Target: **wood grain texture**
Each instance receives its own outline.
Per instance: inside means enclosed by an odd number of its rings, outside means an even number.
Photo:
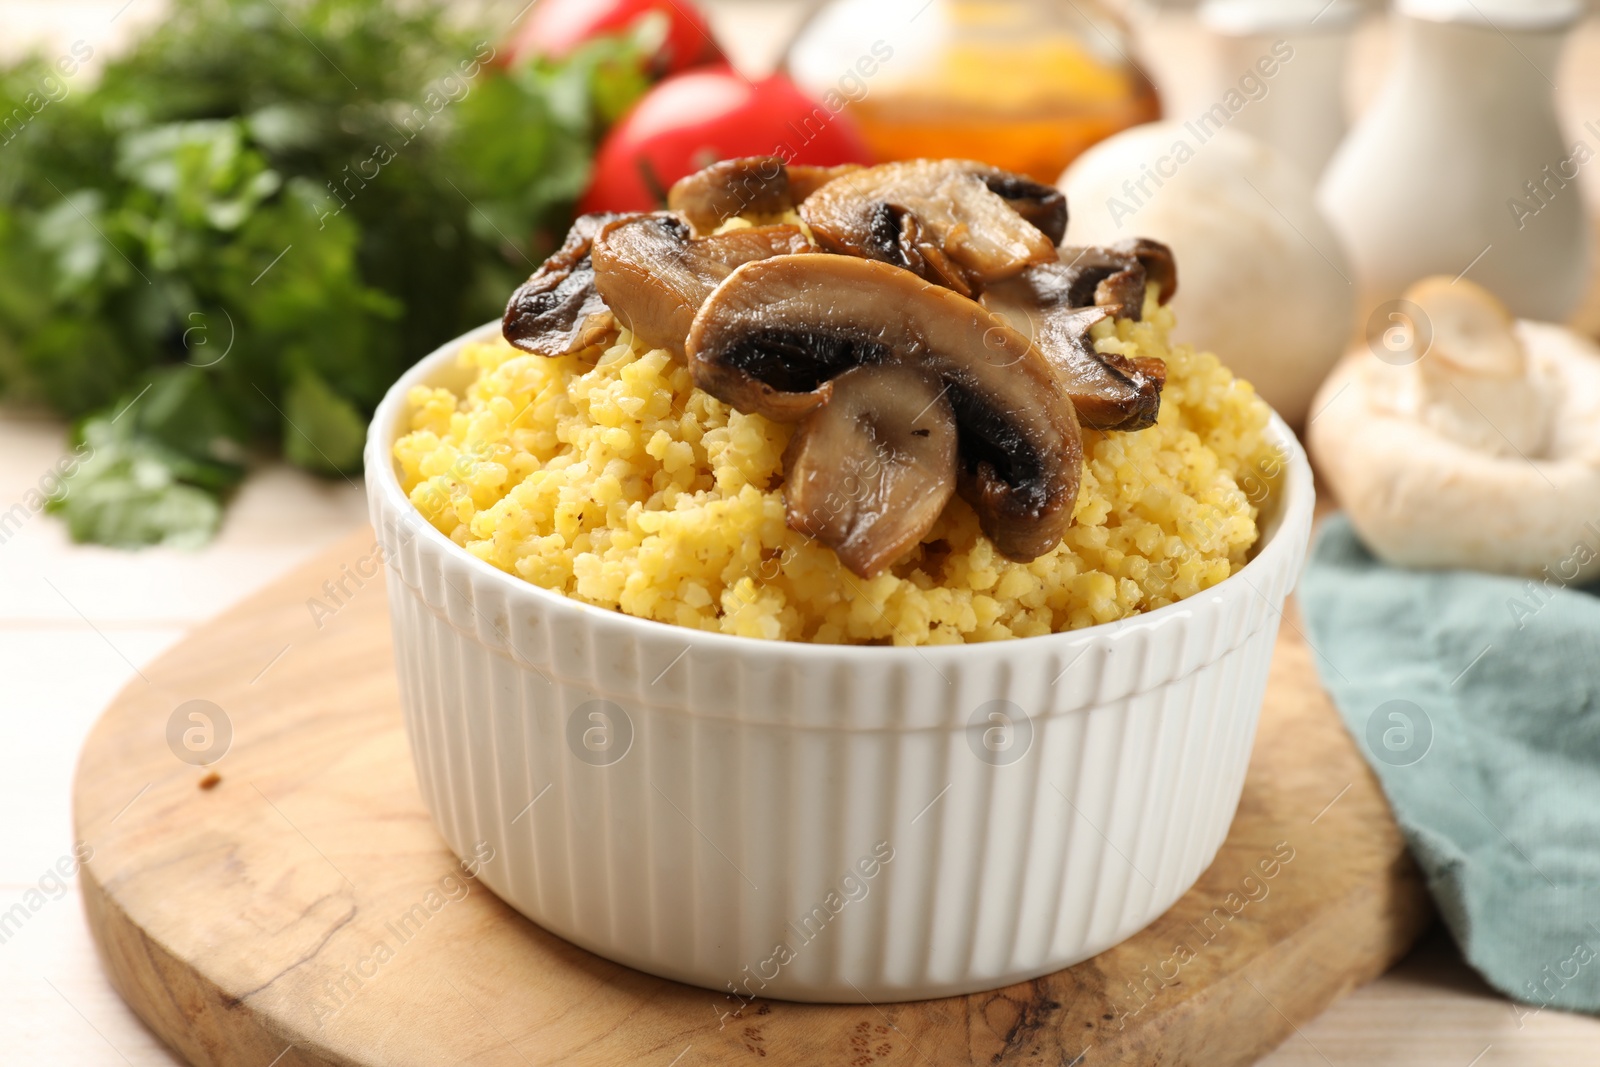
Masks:
[[[195,1065],[678,1064],[1083,1064],[1241,1065],[1251,1063],[1348,990],[1382,973],[1411,946],[1429,918],[1428,899],[1376,785],[1323,693],[1292,617],[1285,626],[1240,812],[1217,860],[1185,898],[1142,934],[1070,970],[992,993],[900,1005],[819,1006],[757,1001],[739,1011],[722,995],[649,977],[578,950],[521,918],[466,876],[435,833],[417,791],[400,717],[381,574],[363,583],[320,628],[306,603],[371,552],[372,533],[363,532],[206,627],[153,665],[107,711],[84,745],[74,789],[76,832],[94,850],[81,882],[90,926],[114,985],[154,1030]],[[215,787],[200,788],[205,771],[176,759],[165,738],[174,708],[196,698],[216,703],[234,732]]]

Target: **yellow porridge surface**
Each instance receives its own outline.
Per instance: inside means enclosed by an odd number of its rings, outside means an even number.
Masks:
[[[1257,509],[1283,462],[1265,436],[1270,411],[1247,383],[1234,377],[1212,354],[1168,344],[1174,316],[1156,302],[1152,285],[1141,321],[1102,322],[1095,333],[1100,350],[1164,359],[1168,368],[1158,424],[1133,433],[1083,431],[1085,466],[1073,524],[1055,550],[1027,564],[999,557],[965,502],[955,498],[921,544],[879,577],[864,581],[839,563],[833,550],[787,528],[782,490],[784,452],[793,427],[739,412],[694,387],[688,369],[665,350],[642,351],[623,330],[610,345],[559,358],[524,354],[500,339],[467,345],[459,357],[477,376],[462,396],[444,388],[413,388],[410,430],[393,448],[401,481],[415,507],[440,531],[492,566],[583,602],[653,620],[749,637],[831,643],[947,644],[1037,635],[1110,622],[1173,603],[1219,583],[1244,564],[1257,538]]]

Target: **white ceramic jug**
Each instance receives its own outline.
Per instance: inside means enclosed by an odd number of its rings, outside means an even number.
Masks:
[[[1314,184],[1345,135],[1343,85],[1350,35],[1363,10],[1356,0],[1206,0],[1199,10],[1200,22],[1214,37],[1217,93],[1239,87],[1252,101],[1235,116],[1232,126],[1273,146],[1304,170],[1308,180]],[[1279,71],[1270,81],[1252,77],[1263,57],[1281,57],[1287,45],[1289,58],[1278,63]]]
[[[1344,240],[1358,273],[1363,309],[1377,308],[1425,275],[1470,273],[1471,278],[1497,294],[1518,317],[1562,322],[1584,293],[1589,265],[1589,232],[1577,175],[1600,151],[1600,125],[1583,131],[1584,142],[1564,144],[1551,94],[1562,34],[1582,14],[1581,0],[1397,0],[1398,59],[1387,85],[1330,162],[1319,191],[1319,204]]]

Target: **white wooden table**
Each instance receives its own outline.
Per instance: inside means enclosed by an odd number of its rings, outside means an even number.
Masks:
[[[0,916],[25,896],[72,846],[68,795],[77,748],[102,707],[144,665],[209,618],[364,522],[364,503],[355,485],[320,481],[279,466],[254,473],[229,511],[224,531],[214,544],[194,555],[153,549],[135,554],[69,544],[58,522],[35,516],[0,548],[0,774]],[[1341,1001],[1264,1061],[1268,1066],[1547,1067],[1600,1063],[1600,1020],[1518,1007],[1490,992],[1461,961],[1446,937],[1436,934],[1390,974]],[[102,976],[82,917],[75,886],[66,887],[0,942],[0,1063],[68,1067],[122,1063],[171,1067],[178,1062],[124,1006]],[[122,2],[0,2],[0,55],[28,40],[115,40],[126,28],[159,15],[160,0],[137,0],[114,25],[110,20]],[[64,428],[54,421],[0,408],[0,513],[21,497],[62,454]],[[1600,34],[1591,25],[1581,33],[1562,83],[1568,119],[1600,118]],[[756,9],[725,0],[715,6],[719,23],[753,44],[743,61],[759,68],[796,8],[792,2]],[[1178,57],[1187,30],[1180,24],[1158,29],[1149,39],[1154,65],[1180,83],[1186,72]],[[1361,64],[1380,69],[1385,53],[1382,29],[1371,28],[1360,43]],[[1358,103],[1372,82],[1369,77],[1353,89]]]

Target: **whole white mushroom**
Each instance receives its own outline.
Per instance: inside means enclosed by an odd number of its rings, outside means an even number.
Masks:
[[[1471,569],[1534,577],[1559,586],[1600,576],[1600,348],[1557,325],[1515,320],[1497,298],[1465,279],[1424,279],[1406,293],[1409,317],[1395,325],[1403,343],[1357,344],[1324,383],[1308,436],[1312,455],[1363,541],[1381,560],[1406,567]]]
[[[1215,353],[1230,369],[1247,380],[1291,424],[1303,424],[1316,389],[1345,348],[1353,328],[1354,292],[1346,259],[1336,236],[1318,211],[1311,182],[1292,162],[1269,146],[1241,132],[1223,127],[1202,141],[1191,123],[1163,122],[1131,128],[1100,143],[1077,160],[1059,181],[1070,206],[1068,245],[1107,244],[1137,235],[1168,243],[1175,255],[1181,281],[1172,305],[1178,320],[1176,339]]]

